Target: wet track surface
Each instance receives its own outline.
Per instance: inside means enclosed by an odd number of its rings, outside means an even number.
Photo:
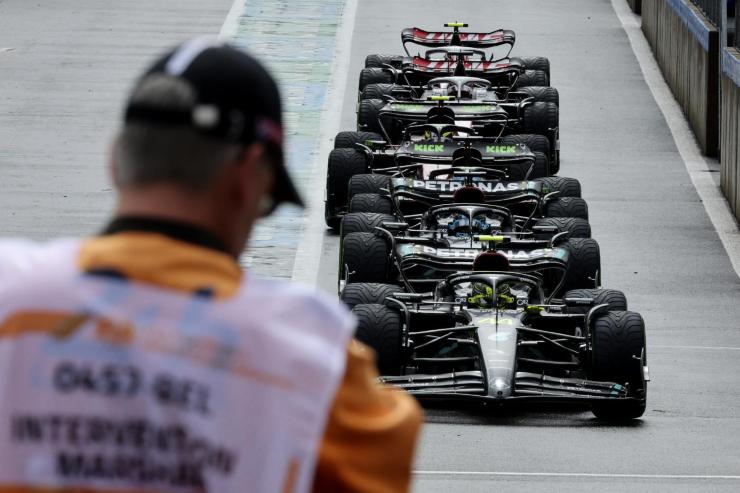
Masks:
[[[359,3],[352,47],[352,58],[341,128],[353,129],[357,76],[367,53],[400,53],[400,29],[414,25],[432,31],[446,22],[459,20],[471,23],[471,30],[512,29],[518,34],[514,54],[548,56],[552,65],[552,85],[560,90],[562,167],[560,175],[580,178],[589,207],[593,233],[602,248],[603,285],[625,291],[632,310],[640,311],[646,320],[651,378],[647,411],[643,419],[629,426],[605,426],[594,420],[589,412],[519,411],[502,415],[483,408],[463,411],[451,406],[430,409],[417,463],[418,471],[450,471],[464,474],[418,474],[416,490],[420,492],[481,491],[693,491],[700,490],[738,491],[739,479],[666,477],[672,475],[740,475],[740,393],[734,384],[740,369],[740,283],[692,185],[664,119],[645,82],[622,26],[609,1],[571,0],[503,2],[467,1],[465,13],[450,2],[407,1],[403,2],[380,1]],[[336,237],[326,239],[322,264],[322,287],[336,289]]]
[[[343,129],[354,128],[357,76],[367,53],[400,53],[400,29],[413,25],[432,30],[451,20],[468,21],[476,31],[506,27],[517,32],[515,54],[548,56],[552,64],[552,83],[561,93],[562,175],[580,178],[589,205],[594,236],[601,244],[604,286],[625,290],[632,309],[644,314],[648,333],[648,359],[652,379],[646,416],[630,426],[605,426],[578,409],[498,412],[483,408],[434,407],[430,409],[418,457],[416,492],[561,491],[739,491],[740,477],[740,391],[735,383],[740,370],[740,283],[689,179],[665,121],[646,84],[618,18],[608,0],[545,0],[440,2],[436,0],[360,1],[351,45],[352,59],[341,119]],[[64,1],[33,5],[21,0],[0,0],[0,225],[3,235],[22,235],[40,239],[63,234],[84,235],[100,227],[113,200],[104,169],[108,140],[115,129],[122,99],[135,73],[156,53],[188,36],[217,33],[231,4],[230,0],[142,2]],[[267,261],[254,261],[262,272],[289,273],[293,241],[284,250],[270,246],[272,231],[267,227],[257,239]],[[320,285],[335,290],[337,238],[327,234],[320,262]],[[294,92],[292,96],[298,105],[304,96]],[[306,72],[321,80],[327,73]],[[315,16],[336,15],[332,9]]]

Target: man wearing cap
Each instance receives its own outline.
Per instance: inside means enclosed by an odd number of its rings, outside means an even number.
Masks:
[[[302,203],[283,165],[280,99],[275,83],[255,59],[231,47],[204,39],[185,43],[154,64],[137,83],[126,108],[124,124],[113,146],[112,172],[119,196],[115,216],[100,236],[82,240],[59,240],[44,244],[15,240],[0,241],[0,472],[0,492],[308,492],[395,492],[408,490],[411,462],[422,414],[409,396],[378,385],[371,351],[352,339],[354,318],[334,300],[297,285],[257,279],[241,272],[237,261],[256,219],[273,211],[282,202]]]

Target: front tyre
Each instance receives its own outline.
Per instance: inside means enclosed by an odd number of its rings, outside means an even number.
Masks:
[[[591,370],[592,378],[628,386],[629,395],[635,400],[619,400],[599,402],[593,405],[592,410],[596,418],[613,421],[623,421],[639,418],[645,412],[647,387],[643,375],[643,367],[646,362],[646,342],[644,321],[639,313],[628,311],[612,311],[595,319],[592,328],[592,349]]]
[[[403,320],[401,315],[398,311],[380,304],[360,304],[353,307],[352,311],[357,320],[357,327],[356,338],[374,350],[377,357],[377,365],[380,375],[401,375],[403,351],[402,345],[403,329]]]

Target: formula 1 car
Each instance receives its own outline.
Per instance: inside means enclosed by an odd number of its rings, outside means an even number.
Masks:
[[[548,160],[541,152],[531,152],[528,146],[539,148],[549,145],[542,135],[516,135],[504,136],[494,140],[481,138],[471,129],[453,125],[435,124],[411,125],[405,131],[402,145],[388,145],[380,135],[368,132],[341,132],[335,139],[335,149],[330,153],[327,172],[325,215],[328,226],[337,228],[342,215],[351,210],[353,196],[361,194],[382,194],[391,184],[390,175],[400,194],[403,212],[408,213],[416,205],[423,208],[435,204],[452,201],[452,194],[463,185],[465,180],[473,181],[485,192],[484,201],[489,202],[525,189],[533,189],[531,184],[510,184],[549,175]],[[547,181],[549,188],[533,190],[538,193],[560,192],[560,196],[580,197],[580,186],[575,180],[554,178]],[[360,210],[358,204],[356,212],[390,212],[390,201],[384,210]]]
[[[625,297],[620,291],[605,289],[568,290],[560,300],[546,296],[541,277],[507,270],[504,259],[497,269],[453,274],[436,283],[426,293],[408,293],[397,286],[373,284],[350,284],[342,295],[358,320],[357,338],[375,350],[382,381],[399,387],[421,399],[473,400],[498,405],[538,402],[564,402],[589,404],[598,419],[625,420],[641,417],[646,405],[648,373],[644,322],[639,313],[628,311]]]
[[[531,149],[545,153],[555,169],[559,169],[559,110],[557,104],[526,98],[514,101],[498,101],[488,89],[488,82],[470,77],[448,77],[434,79],[427,87],[422,95],[425,99],[415,99],[411,96],[407,101],[370,99],[360,101],[357,116],[357,130],[379,133],[388,142],[398,144],[404,140],[406,127],[421,123],[445,123],[472,128],[480,136],[494,139],[504,135],[527,134],[543,135],[549,142],[540,149]]]
[[[445,26],[454,28],[454,32],[429,32],[416,28],[405,29],[402,33],[402,43],[407,56],[381,55],[369,55],[366,59],[366,68],[361,71],[359,79],[359,90],[372,83],[393,83],[401,81],[407,85],[413,86],[422,84],[435,76],[446,75],[472,75],[486,79],[501,87],[549,86],[549,62],[545,57],[509,58],[515,39],[514,31],[500,30],[488,33],[460,33],[459,27],[468,25],[461,23],[452,23]],[[407,48],[408,43],[431,47],[424,55],[411,56]],[[508,46],[508,50],[504,56],[496,56],[491,50],[499,46]]]
[[[420,217],[420,223],[412,229],[410,223],[392,221],[393,217],[367,217],[369,224],[363,229],[342,232],[338,284],[340,292],[345,285],[357,282],[372,282],[400,284],[409,292],[423,291],[452,273],[471,270],[493,253],[507,261],[507,267],[518,272],[536,272],[542,277],[544,289],[549,296],[571,289],[597,287],[600,283],[600,254],[597,242],[590,238],[577,237],[590,235],[590,229],[584,228],[574,218],[562,225],[567,229],[562,232],[556,221],[525,221],[518,223],[505,208],[478,204],[453,204],[434,207]]]
[[[499,29],[494,31],[482,33],[460,32],[460,27],[469,27],[465,22],[444,23],[444,27],[453,27],[453,32],[431,32],[415,27],[403,29],[401,36],[402,44],[406,57],[399,55],[385,55],[371,54],[365,58],[365,68],[381,68],[389,65],[398,69],[412,57],[408,47],[409,44],[431,48],[449,46],[462,46],[481,49],[486,49],[490,51],[489,60],[496,61],[510,57],[517,37],[512,30]],[[544,57],[529,57],[520,56],[516,58],[522,62],[525,69],[543,71],[549,78],[550,74],[550,64],[548,59]],[[503,51],[497,54],[499,47],[503,47]]]

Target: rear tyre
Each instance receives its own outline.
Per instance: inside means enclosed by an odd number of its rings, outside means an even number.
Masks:
[[[514,86],[515,89],[531,86],[550,86],[548,75],[544,72],[539,70],[525,70],[518,78]]]
[[[514,145],[523,144],[529,148],[532,152],[540,152],[548,156],[550,155],[550,143],[547,137],[537,134],[515,134],[501,137],[500,144],[505,145]]]
[[[372,194],[386,194],[390,184],[390,177],[385,175],[371,174],[359,174],[351,177],[349,184],[348,194],[350,201],[353,196],[361,193]]]
[[[586,314],[595,306],[606,304],[608,305],[608,311],[626,311],[628,307],[626,297],[622,291],[611,289],[576,289],[567,291],[563,296],[564,299],[571,298],[592,299],[593,301],[587,304],[565,301],[566,307],[566,312],[570,314]]]
[[[645,364],[646,352],[646,342],[644,322],[639,313],[627,311],[613,311],[599,317],[594,321],[592,331],[592,373],[594,378],[629,386],[629,395],[639,399],[635,401],[623,401],[617,400],[595,403],[591,409],[597,418],[612,421],[625,421],[637,418],[643,415],[646,407],[646,387],[641,368]]]
[[[361,70],[359,78],[359,91],[362,91],[368,84],[379,83],[383,83],[390,84],[394,83],[394,78],[391,72],[387,69],[374,67],[372,68],[365,68]]]
[[[591,231],[590,224],[585,220],[580,218],[566,217],[555,217],[553,218],[543,218],[538,220],[535,224],[537,226],[553,226],[557,228],[557,233],[567,232],[568,234],[567,238],[591,238]]]
[[[564,280],[560,290],[562,292],[566,292],[573,289],[593,288],[599,285],[600,259],[600,251],[598,243],[594,239],[588,238],[574,238],[567,241],[561,245],[569,251],[569,258]]]
[[[379,68],[383,67],[387,65],[396,66],[401,63],[402,57],[398,55],[382,54],[371,54],[366,56],[365,61],[365,68]]]
[[[404,292],[403,288],[392,284],[374,283],[352,283],[345,286],[340,298],[350,309],[359,304],[377,304],[390,306],[391,302],[386,299],[395,293]]]
[[[540,152],[534,152],[534,163],[525,162],[512,164],[509,169],[509,179],[513,181],[521,181],[531,179],[546,177],[549,173],[549,164],[546,155]]]
[[[553,87],[529,86],[518,88],[517,91],[526,94],[530,97],[534,97],[535,101],[552,103],[559,107],[559,93],[557,89]]]
[[[374,233],[349,233],[343,238],[340,259],[340,270],[342,278],[346,276],[349,283],[364,282],[386,283],[388,281],[390,264],[389,249],[385,240]]]
[[[401,374],[402,358],[402,338],[403,322],[401,314],[397,311],[380,304],[361,304],[355,306],[352,311],[357,320],[356,338],[374,350],[376,354],[378,371],[382,375],[397,375]]]
[[[558,128],[559,124],[559,113],[558,108],[554,103],[539,102],[535,102],[524,106],[522,116],[522,127],[524,132],[543,135],[548,137],[554,129]]]
[[[349,233],[368,232],[373,232],[376,227],[382,227],[383,222],[391,222],[395,220],[394,216],[389,214],[371,213],[348,213],[342,218],[340,232],[340,237],[343,238]]]
[[[348,186],[351,177],[356,174],[365,173],[367,169],[367,164],[365,155],[360,151],[353,149],[335,149],[330,152],[328,163],[326,189],[325,214],[326,225],[334,229],[339,228],[340,217],[339,213],[341,209],[347,206],[348,198]]]
[[[577,179],[565,177],[550,176],[552,177],[547,177],[537,180],[543,184],[543,193],[545,194],[555,192],[559,192],[557,196],[558,198],[567,197],[581,197],[581,184]]]
[[[369,84],[362,89],[360,100],[371,99],[376,99],[385,100],[385,96],[390,96],[396,84],[377,83],[372,83],[374,84]]]
[[[335,138],[334,147],[335,149],[342,148],[354,148],[356,144],[364,144],[368,141],[384,141],[383,137],[379,134],[374,132],[342,131],[337,134]]]
[[[550,74],[550,62],[548,58],[539,56],[535,56],[531,57],[518,57],[522,62],[526,70],[532,70],[541,71],[545,73],[549,80]]]
[[[363,212],[370,213],[393,214],[393,207],[391,199],[389,197],[378,194],[359,193],[353,196],[350,201],[349,206],[349,213],[356,213]]]
[[[545,217],[575,217],[588,220],[588,205],[584,199],[576,197],[560,197],[549,201],[546,203],[544,213]]]
[[[383,100],[376,99],[361,100],[358,110],[357,120],[358,124],[358,130],[362,131],[373,132],[378,134],[382,134],[379,118],[380,111],[386,104]]]

